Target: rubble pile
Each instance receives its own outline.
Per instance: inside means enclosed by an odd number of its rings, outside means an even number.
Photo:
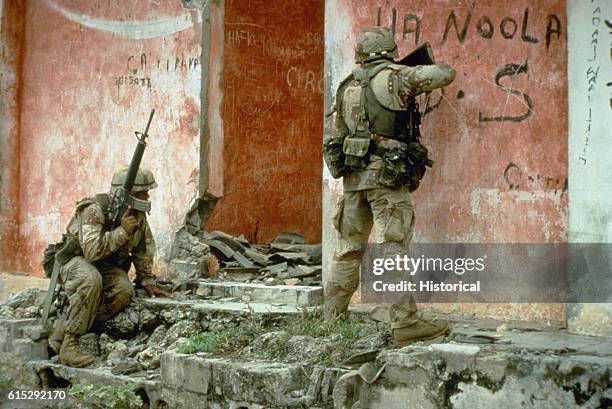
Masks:
[[[32,288],[16,293],[4,304],[0,305],[0,317],[6,317],[16,319],[35,318],[40,315],[40,306],[43,302],[40,290]]]
[[[169,265],[171,278],[183,281],[196,278],[208,278],[245,283],[262,283],[268,285],[291,285],[320,286],[322,281],[322,249],[320,244],[316,245],[306,244],[303,237],[295,233],[282,233],[271,243],[266,245],[250,244],[243,236],[235,237],[223,232],[217,231],[208,232],[200,231],[195,234],[184,228],[177,232],[173,245]],[[211,271],[210,260],[213,254],[220,262],[218,271]]]

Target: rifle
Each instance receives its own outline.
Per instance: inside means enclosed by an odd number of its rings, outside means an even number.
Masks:
[[[135,210],[150,212],[150,202],[138,199],[130,194],[132,188],[145,150],[148,132],[155,110],[153,109],[150,114],[146,127],[143,133],[137,131],[135,132],[138,142],[129,166],[126,177],[120,189],[116,192],[115,197],[117,204],[112,213],[112,226],[120,224],[121,217],[125,212],[129,206]],[[42,327],[44,330],[48,318],[51,306],[55,298],[56,289],[61,266],[63,265],[76,255],[82,254],[78,237],[74,236],[65,236],[61,246],[57,245],[52,245],[48,247],[49,255],[45,254],[45,258],[49,257],[53,257],[53,267],[50,278],[50,282],[44,304],[42,318]]]
[[[126,211],[128,207],[138,211],[150,212],[150,202],[138,199],[130,194],[143,156],[146,145],[146,139],[148,136],[148,132],[155,110],[153,109],[150,114],[146,127],[143,133],[135,132],[138,142],[130,163],[125,180],[122,185],[115,194],[111,203],[117,203],[112,212],[111,220],[113,226],[119,225],[121,217]]]
[[[435,63],[435,61],[432,48],[428,42],[426,42],[420,46],[412,52],[397,62],[397,64],[409,66],[426,65],[430,65]]]

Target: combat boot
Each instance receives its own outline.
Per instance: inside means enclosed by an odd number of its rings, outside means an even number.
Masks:
[[[444,321],[431,321],[420,319],[412,324],[408,324],[407,326],[393,329],[393,335],[394,343],[398,346],[405,346],[413,342],[433,339],[444,334],[448,331],[448,322]]]
[[[55,321],[53,326],[53,330],[48,339],[48,343],[52,350],[57,354],[59,354],[60,350],[64,337],[65,331],[64,320],[60,318]]]
[[[79,346],[78,337],[74,334],[66,332],[59,353],[59,359],[60,363],[74,367],[84,367],[94,362],[95,358],[94,356],[82,353]]]

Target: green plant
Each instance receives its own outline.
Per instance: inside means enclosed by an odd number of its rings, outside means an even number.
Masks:
[[[363,337],[368,336],[378,331],[375,325],[344,320],[338,320],[331,322],[324,321],[320,314],[304,310],[299,316],[277,318],[271,321],[263,319],[252,312],[247,321],[243,322],[240,326],[228,327],[212,331],[206,331],[193,336],[178,346],[177,352],[189,354],[199,352],[205,352],[219,354],[244,355],[246,350],[250,354],[269,359],[284,361],[291,361],[290,341],[292,337],[300,335],[320,339],[332,340],[334,347],[332,351],[312,357],[309,363],[330,366],[334,366],[334,360],[344,359],[349,356],[356,341]],[[271,332],[276,332],[275,336],[263,343],[263,348],[253,351],[248,351],[246,347],[251,345],[253,341],[262,335]]]
[[[141,398],[135,391],[138,385],[131,382],[130,384],[116,386],[110,385],[103,386],[98,388],[94,385],[90,384],[75,384],[70,387],[68,394],[82,403],[89,404],[95,408],[122,409],[137,409],[143,407],[143,402]]]
[[[2,378],[4,377],[0,378],[0,389],[8,387],[12,380],[11,378]]]

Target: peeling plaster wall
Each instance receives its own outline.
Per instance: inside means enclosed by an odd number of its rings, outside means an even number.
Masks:
[[[163,268],[161,262],[176,229],[182,222],[190,201],[198,192],[200,120],[202,10],[183,9],[179,1],[147,2],[45,0],[28,3],[25,19],[25,57],[23,67],[23,99],[21,109],[20,169],[18,183],[20,187],[19,235],[23,245],[20,269],[40,275],[39,261],[46,242],[58,240],[73,212],[75,202],[82,197],[108,190],[113,172],[118,166],[129,162],[136,144],[134,130],[142,131],[151,109],[156,109],[142,165],[153,171],[160,186],[151,193],[153,208],[149,219],[158,245],[158,267]]]
[[[604,0],[583,1],[568,0],[569,88],[569,191],[570,195],[569,210],[569,242],[588,243],[612,243],[612,168],[610,161],[612,154],[610,119],[612,115],[612,32],[612,3]],[[568,306],[568,326],[573,331],[586,334],[612,336],[612,304],[576,304]],[[612,259],[609,264],[612,271]]]
[[[222,193],[223,197],[218,203],[208,224],[208,230],[219,229],[235,235],[244,234],[251,242],[269,242],[281,231],[290,231],[303,234],[309,242],[321,242],[321,136],[323,112],[323,0],[275,1],[229,1],[224,4],[223,131],[222,170],[217,165],[211,174],[211,188],[214,193]]]
[[[18,269],[16,259],[19,249],[18,243],[19,227],[18,223],[19,207],[19,149],[20,131],[19,127],[21,99],[21,71],[23,63],[23,45],[25,5],[25,1],[12,0],[0,1],[0,244],[0,270],[9,271]]]
[[[329,1],[326,10],[326,100],[328,104],[338,84],[352,67],[352,51],[356,35],[361,27],[379,24],[394,27],[401,56],[427,41],[432,45],[436,60],[449,62],[457,71],[457,78],[448,88],[432,93],[422,127],[423,139],[436,162],[413,197],[416,215],[415,242],[562,242],[567,240],[568,229],[567,112],[567,54],[565,1],[522,0],[511,2],[487,1],[375,1]],[[503,318],[563,320],[563,306],[546,306],[531,304],[518,308],[508,305],[484,307],[441,305],[439,309],[468,313],[477,311]],[[325,264],[327,267],[336,241],[329,217],[341,194],[341,182],[332,180],[326,170],[324,175],[325,193],[324,209]],[[420,98],[421,109],[425,108],[425,96]]]

